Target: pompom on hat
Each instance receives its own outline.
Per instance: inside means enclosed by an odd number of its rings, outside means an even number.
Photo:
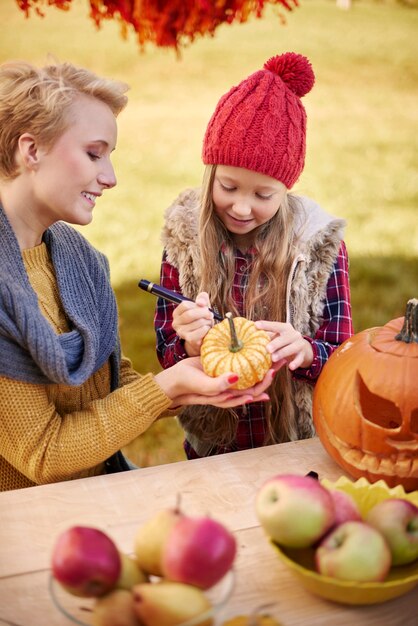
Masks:
[[[300,99],[312,89],[315,79],[311,64],[305,56],[291,52],[271,57],[264,65],[263,69],[252,74],[221,97],[207,127],[203,143],[202,159],[205,164],[219,164],[245,168],[273,177],[290,189],[298,179],[304,167],[306,148],[306,113]]]

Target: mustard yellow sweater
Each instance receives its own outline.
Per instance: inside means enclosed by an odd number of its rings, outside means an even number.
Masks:
[[[129,360],[122,357],[120,376],[120,388],[110,393],[110,369],[107,363],[81,386],[69,386],[60,384],[42,385],[21,382],[0,376],[0,491],[96,475],[104,472],[104,461],[114,453],[145,431],[170,405],[171,401],[157,384],[152,374],[143,376],[134,371]],[[40,309],[58,333],[67,332],[69,328],[60,300],[53,268],[45,243],[34,248],[23,251],[23,258],[31,284],[37,294]]]

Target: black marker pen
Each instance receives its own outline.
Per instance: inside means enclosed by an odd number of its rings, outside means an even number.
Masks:
[[[183,301],[192,301],[191,299],[184,296],[178,293],[174,292],[154,283],[147,280],[141,279],[138,284],[138,287],[146,291],[164,299],[179,305]],[[209,309],[213,314],[215,320],[219,321],[223,320],[222,316],[217,313],[211,309]]]

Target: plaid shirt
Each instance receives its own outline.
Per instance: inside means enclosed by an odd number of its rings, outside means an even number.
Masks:
[[[341,242],[339,253],[328,281],[324,307],[322,324],[313,338],[305,335],[305,339],[311,343],[314,357],[310,368],[299,368],[293,373],[294,377],[314,384],[328,358],[336,348],[353,334],[348,267],[348,258],[345,243]],[[157,304],[154,322],[157,338],[157,355],[162,367],[166,369],[188,356],[184,348],[184,341],[178,337],[172,327],[173,310],[177,305],[159,298]],[[263,402],[247,404],[246,406],[235,409],[239,417],[236,439],[230,446],[215,448],[211,454],[216,454],[263,446],[266,434],[266,425]],[[251,249],[244,254],[235,250],[235,274],[233,288],[233,298],[242,316],[244,296],[248,278],[247,268],[252,265],[253,255]],[[164,253],[161,267],[160,284],[173,291],[181,293],[178,270],[169,264]],[[186,440],[185,448],[188,458],[197,458],[197,455]]]

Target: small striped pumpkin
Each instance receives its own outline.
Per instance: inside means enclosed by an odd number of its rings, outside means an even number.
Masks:
[[[233,318],[231,313],[227,313],[225,319],[210,330],[204,338],[201,349],[201,359],[204,372],[210,376],[215,377],[227,372],[235,372],[239,377],[238,382],[233,386],[237,389],[246,389],[261,381],[271,366],[271,356],[265,349],[270,340],[269,335],[255,326],[254,322],[242,317]]]

